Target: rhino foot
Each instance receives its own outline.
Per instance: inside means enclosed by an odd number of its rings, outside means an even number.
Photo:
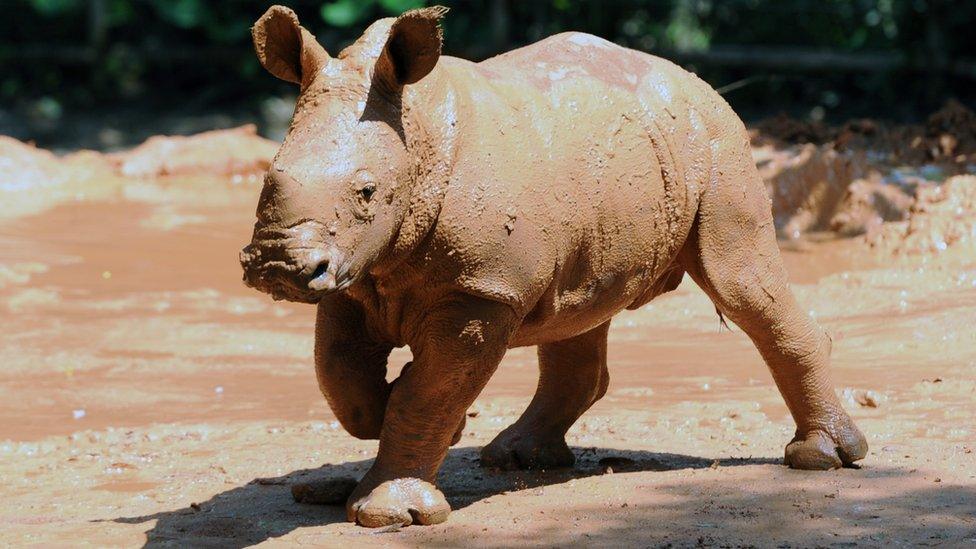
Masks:
[[[856,467],[855,462],[863,458],[867,454],[868,445],[863,435],[848,417],[840,428],[835,429],[836,434],[832,436],[822,431],[814,430],[804,435],[798,434],[785,448],[785,464],[794,469],[815,470],[827,470],[845,467]]]
[[[396,525],[404,526],[413,524],[430,525],[441,523],[447,519],[451,509],[444,496],[434,485],[416,478],[402,478],[384,482],[376,487],[367,495],[360,498],[347,507],[348,520],[363,526],[372,528]]]
[[[569,448],[563,437],[552,439],[544,439],[529,435],[510,434],[503,432],[490,443],[482,449],[480,463],[482,467],[506,470],[543,470],[572,467],[575,463],[575,456]]]

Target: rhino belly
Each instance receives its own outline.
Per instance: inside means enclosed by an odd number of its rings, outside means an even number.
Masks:
[[[594,270],[592,264],[574,266],[562,270],[553,278],[553,282],[526,316],[515,337],[513,347],[539,344],[567,339],[588,331],[604,323],[622,310],[636,308],[648,302],[656,296],[676,288],[682,278],[683,270],[672,261],[660,266],[654,266],[650,259],[637,265],[626,265],[627,268]]]

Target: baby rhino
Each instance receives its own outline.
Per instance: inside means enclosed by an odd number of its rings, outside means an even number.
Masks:
[[[830,338],[794,301],[777,246],[769,199],[752,160],[745,128],[730,107],[705,83],[670,62],[581,33],[565,33],[479,63],[440,55],[442,8],[425,8],[378,21],[336,57],[330,56],[289,9],[275,5],[258,20],[252,32],[259,61],[273,75],[301,86],[292,125],[266,176],[252,241],[241,254],[247,284],[280,299],[318,304],[315,355],[318,384],[340,422],[354,437],[380,440],[377,458],[347,502],[348,519],[367,526],[442,522],[451,510],[432,483],[450,445],[459,440],[467,411],[510,347],[538,346],[540,377],[537,392],[523,416],[482,450],[481,465],[506,469],[568,467],[575,461],[563,435],[607,389],[607,334],[612,316],[675,288],[687,272],[723,313],[749,335],[766,361],[798,427],[785,452],[785,464],[800,469],[830,469],[852,464],[866,455],[867,443],[835,396],[829,377]],[[385,381],[390,350],[408,344],[415,358],[393,383]]]

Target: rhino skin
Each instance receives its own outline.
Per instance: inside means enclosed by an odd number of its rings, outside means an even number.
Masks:
[[[481,465],[505,469],[565,467],[575,462],[563,436],[578,417],[605,393],[608,383],[607,336],[611,318],[624,308],[633,309],[670,290],[688,273],[723,313],[749,335],[769,367],[798,427],[785,449],[785,464],[802,470],[847,467],[866,456],[867,442],[838,401],[829,378],[830,338],[795,302],[777,246],[769,199],[752,160],[745,127],[725,101],[704,82],[670,62],[581,33],[563,33],[479,63],[440,55],[443,8],[425,8],[373,23],[359,40],[332,58],[289,10],[275,5],[252,28],[257,57],[273,75],[301,86],[292,125],[266,176],[252,242],[240,254],[247,284],[281,299],[318,304],[315,357],[319,386],[339,421],[354,437],[380,440],[377,459],[347,500],[348,520],[371,526],[444,521],[450,508],[432,483],[450,445],[459,440],[467,411],[510,347],[537,345],[541,380],[525,414],[481,451]],[[393,383],[385,381],[390,350],[408,344],[415,358]]]

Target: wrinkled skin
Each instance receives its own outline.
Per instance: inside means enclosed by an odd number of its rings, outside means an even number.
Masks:
[[[302,86],[292,127],[265,180],[252,243],[241,253],[247,284],[280,298],[318,304],[315,358],[320,387],[342,425],[355,437],[380,440],[377,459],[346,502],[349,519],[368,526],[443,520],[449,511],[432,483],[450,445],[459,439],[466,412],[510,347],[538,345],[541,381],[525,414],[482,450],[482,465],[507,469],[569,467],[575,460],[563,437],[573,422],[605,393],[608,381],[606,346],[610,318],[624,308],[637,308],[676,286],[687,272],[723,313],[749,334],[767,363],[798,427],[786,449],[785,464],[800,469],[829,469],[851,465],[866,455],[867,443],[837,400],[828,375],[831,340],[794,301],[776,243],[769,200],[753,163],[744,126],[720,96],[699,79],[666,61],[580,33],[565,33],[477,64],[440,55],[439,7],[417,10],[372,24],[360,40],[333,59],[285,8],[273,7],[253,29],[258,58],[271,73]],[[394,383],[385,382],[387,361],[392,348],[409,344],[415,358]]]

